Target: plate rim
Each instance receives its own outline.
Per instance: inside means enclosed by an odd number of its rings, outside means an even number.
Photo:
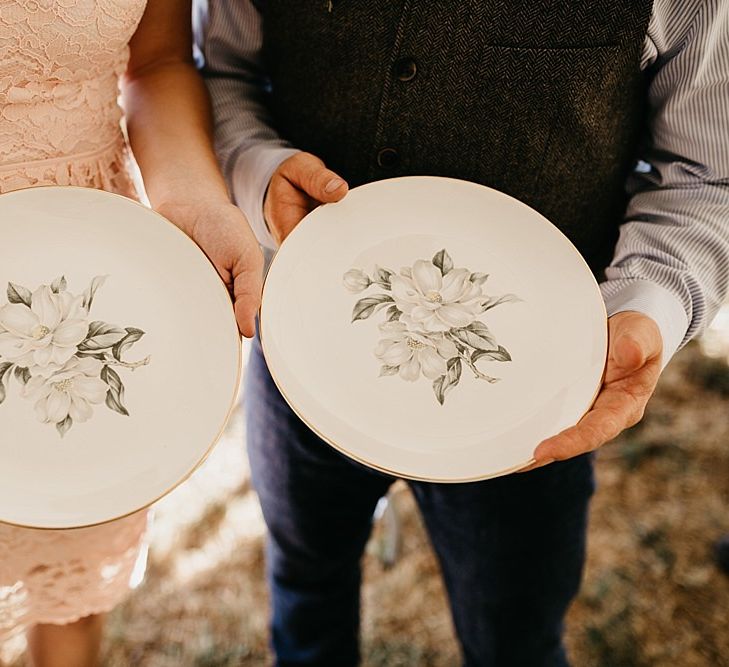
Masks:
[[[46,526],[9,521],[0,517],[0,524],[18,528],[45,531],[61,531],[80,530],[104,525],[125,519],[149,508],[183,484],[204,464],[222,437],[238,402],[242,372],[242,343],[233,308],[231,308],[232,321],[238,334],[239,343],[236,347],[236,375],[235,390],[221,427],[212,441],[196,464],[177,482],[152,500],[137,508],[118,516],[100,521],[70,526]],[[20,188],[0,194],[0,198],[43,189],[84,191],[84,194],[94,193],[90,196],[111,196],[133,204],[158,217],[161,221],[170,226],[180,234],[200,252],[218,277],[220,288],[224,290],[226,296],[231,303],[230,294],[209,257],[196,242],[170,220],[142,202],[118,193],[108,191],[98,188],[73,185],[59,185],[50,184]]]
[[[283,246],[297,231],[306,219],[321,208],[331,205],[331,203],[324,203],[310,211],[275,250],[268,265],[264,279],[259,310],[259,336],[262,352],[269,372],[278,390],[296,416],[318,437],[347,458],[373,470],[399,478],[409,480],[436,483],[463,483],[483,481],[507,475],[524,469],[536,462],[533,457],[522,463],[491,473],[462,478],[439,478],[413,475],[391,470],[368,461],[356,455],[323,434],[302,415],[299,407],[295,406],[281,386],[280,382],[269,363],[264,333],[264,319],[263,315],[270,272]],[[592,408],[603,386],[607,365],[609,349],[609,334],[607,309],[596,278],[587,262],[571,240],[553,223],[541,213],[524,202],[501,191],[479,183],[458,178],[428,175],[409,175],[371,181],[350,189],[348,193],[361,190],[377,184],[408,180],[431,180],[456,182],[471,187],[488,190],[511,200],[528,209],[545,221],[565,244],[572,254],[577,256],[587,270],[597,294],[604,315],[601,320],[605,337],[603,369],[588,406],[575,423],[579,422]]]

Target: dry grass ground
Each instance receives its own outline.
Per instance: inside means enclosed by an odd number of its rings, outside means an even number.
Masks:
[[[593,504],[588,563],[582,593],[568,616],[567,642],[576,667],[729,667],[729,579],[716,570],[712,553],[715,539],[729,529],[729,368],[724,361],[706,357],[697,344],[681,352],[664,375],[643,423],[600,452],[598,463],[599,488]],[[105,647],[105,664],[109,667],[255,667],[270,664],[266,635],[268,600],[264,582],[263,523],[248,481],[239,413],[213,456],[190,482],[159,504],[151,533],[152,547],[146,580],[111,617]],[[397,487],[396,500],[403,524],[400,557],[390,569],[382,565],[384,526],[379,522],[365,558],[363,653],[368,667],[455,667],[459,659],[438,569],[406,487]],[[5,647],[9,655],[22,647]]]

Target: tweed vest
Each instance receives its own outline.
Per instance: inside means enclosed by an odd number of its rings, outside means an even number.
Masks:
[[[264,60],[270,77],[269,101],[278,131],[295,146],[318,155],[353,186],[378,179],[407,175],[442,175],[481,183],[516,197],[545,215],[571,239],[598,275],[610,260],[626,204],[625,181],[635,161],[645,119],[646,82],[639,63],[653,0],[266,0],[263,9]]]

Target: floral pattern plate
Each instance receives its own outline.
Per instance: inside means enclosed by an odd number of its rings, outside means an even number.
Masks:
[[[205,457],[223,429],[237,393],[240,368],[240,341],[228,292],[202,251],[171,223],[140,204],[120,196],[82,187],[41,187],[0,195],[0,423],[0,521],[29,527],[64,528],[91,525],[118,518],[147,506],[183,481]]]
[[[265,282],[261,315],[261,336],[264,353],[275,382],[294,411],[326,442],[363,464],[400,477],[442,482],[472,481],[509,473],[529,464],[536,444],[574,423],[590,408],[601,382],[607,350],[607,317],[598,286],[587,265],[569,240],[539,213],[501,192],[468,182],[436,177],[405,177],[376,182],[352,190],[343,201],[318,208],[303,220],[275,255]]]

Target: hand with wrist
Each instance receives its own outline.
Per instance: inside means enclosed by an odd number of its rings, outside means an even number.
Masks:
[[[634,425],[641,420],[647,403],[655,389],[661,370],[663,344],[661,334],[655,321],[642,313],[628,311],[618,313],[609,318],[608,325],[609,338],[608,357],[602,387],[592,407],[575,426],[569,428],[539,444],[534,453],[535,463],[525,471],[560,460],[564,460],[595,450],[616,437],[625,429]]]
[[[229,290],[234,303],[235,316],[242,336],[251,337],[255,334],[255,319],[260,303],[263,275],[263,255],[245,217],[238,207],[222,197],[208,199],[202,198],[187,197],[174,200],[170,200],[155,207],[158,212],[170,220],[183,231],[205,252]]]
[[[328,169],[320,159],[309,153],[299,152],[284,160],[273,174],[264,198],[264,219],[276,243],[280,244],[296,226],[304,216],[321,204],[339,201],[345,196],[348,190],[347,183],[334,172]]]

